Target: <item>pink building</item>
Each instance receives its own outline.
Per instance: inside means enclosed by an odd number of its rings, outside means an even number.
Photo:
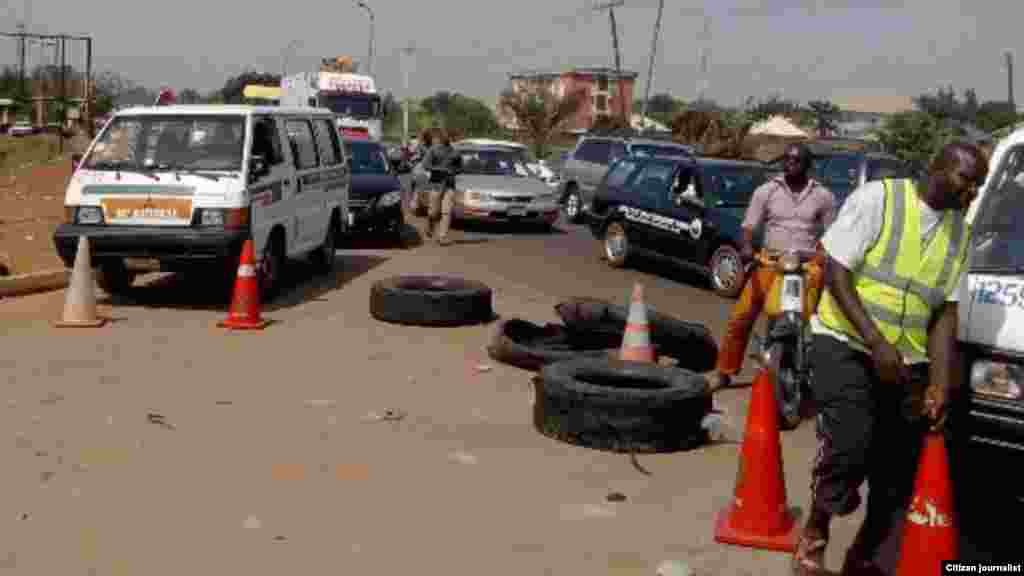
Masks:
[[[619,74],[612,68],[574,68],[563,72],[532,72],[509,74],[510,88],[514,91],[519,91],[525,88],[541,86],[549,90],[553,95],[563,96],[582,87],[586,95],[586,100],[577,113],[575,118],[565,126],[565,132],[588,131],[599,116],[620,116],[628,122],[631,115],[633,103],[633,92],[637,73],[624,71]],[[513,129],[516,122],[503,111],[499,110],[499,121]]]

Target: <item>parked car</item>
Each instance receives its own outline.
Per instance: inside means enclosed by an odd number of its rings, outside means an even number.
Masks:
[[[591,231],[601,242],[609,264],[616,267],[624,266],[636,253],[663,257],[706,276],[715,292],[726,297],[736,298],[745,283],[745,273],[740,259],[741,223],[755,189],[767,180],[768,171],[762,163],[701,158],[633,157],[616,162],[600,184],[586,217]],[[682,194],[692,182],[694,196]],[[760,244],[760,233],[755,235],[755,245]]]
[[[1019,328],[1024,322],[1024,230],[1018,224],[1024,216],[1024,129],[1019,129],[998,145],[992,157],[989,177],[966,215],[973,228],[965,290],[960,294],[958,338],[961,343],[964,382],[960,389],[964,391],[947,427],[952,433],[951,458],[956,458],[962,489],[958,491],[975,499],[982,497],[1024,497],[1024,489],[1014,474],[993,474],[987,471],[994,462],[1007,471],[1024,462],[1024,332]],[[992,510],[976,502],[968,508]]]
[[[890,178],[914,178],[917,174],[913,167],[894,156],[875,152],[855,152],[843,150],[814,151],[814,163],[812,169],[812,177],[829,189],[835,197],[837,209],[841,206],[850,193],[867,182]],[[782,173],[782,158],[768,162],[768,168],[774,173]]]
[[[345,139],[344,145],[350,168],[350,195],[349,199],[350,231],[355,233],[364,232],[379,233],[396,240],[401,240],[405,225],[401,197],[402,188],[395,165],[402,162],[401,158],[393,160],[388,158],[386,148],[378,142],[367,140],[353,140]]]
[[[550,187],[557,187],[559,183],[559,176],[554,170],[550,169],[546,161],[533,158],[526,145],[514,141],[483,139],[464,139],[455,144],[478,145],[488,145],[502,147],[506,147],[510,149],[520,151],[527,156],[527,160],[526,167],[536,176],[546,183]]]
[[[582,222],[585,213],[589,210],[594,191],[601,182],[611,164],[626,156],[648,156],[693,157],[694,152],[691,147],[669,141],[642,138],[629,138],[614,136],[583,136],[561,166],[559,194],[559,201],[564,208],[567,219],[574,223]]]
[[[222,288],[232,288],[244,244],[251,239],[259,265],[255,273],[266,301],[280,293],[288,259],[311,259],[322,273],[333,272],[338,237],[345,232],[350,183],[344,150],[331,113],[322,109],[216,105],[134,107],[117,112],[83,155],[72,155],[74,170],[66,187],[64,204],[67,221],[56,228],[53,238],[57,253],[67,268],[74,266],[79,238],[87,235],[99,286],[112,295],[129,290],[137,273],[129,259],[155,260],[163,271],[206,269],[223,274]]]
[[[452,218],[454,222],[466,220],[536,223],[551,226],[558,219],[558,195],[539,178],[532,174],[526,166],[529,160],[525,151],[494,144],[469,144],[461,142],[454,146],[461,157],[461,168],[456,177],[456,190]],[[421,162],[413,171],[411,202],[414,213],[420,215],[425,214],[427,207],[428,174]]]

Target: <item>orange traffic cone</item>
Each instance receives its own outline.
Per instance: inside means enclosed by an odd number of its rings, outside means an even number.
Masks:
[[[954,514],[953,492],[950,478],[948,458],[944,439],[941,432],[931,432],[926,435],[916,474],[914,494],[903,528],[901,552],[897,565],[897,576],[940,574],[942,561],[957,560],[959,551],[958,542],[958,531]]]
[[[91,264],[91,250],[87,236],[79,236],[76,256],[71,277],[66,295],[66,299],[61,320],[53,324],[58,327],[98,327],[106,324],[106,319],[98,317],[96,309],[95,280]]]
[[[656,355],[652,346],[650,336],[650,328],[645,305],[643,301],[643,289],[641,284],[636,283],[632,293],[631,302],[619,358],[624,361],[632,361],[652,363],[656,361]]]
[[[786,507],[786,494],[777,409],[771,371],[762,367],[754,380],[738,471],[733,502],[717,515],[715,537],[717,542],[777,551],[794,552],[798,538],[799,526],[794,515]]]
[[[260,314],[260,297],[254,253],[253,243],[250,238],[244,244],[233,292],[228,318],[218,322],[218,326],[233,329],[253,330],[265,328],[271,322],[262,318]]]

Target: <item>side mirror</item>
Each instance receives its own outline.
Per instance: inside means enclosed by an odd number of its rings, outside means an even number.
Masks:
[[[72,172],[76,171],[78,168],[83,156],[81,153],[73,153],[71,157],[71,162]]]
[[[253,155],[250,160],[249,171],[249,175],[250,181],[258,179],[268,174],[270,171],[269,165],[264,157],[260,155]]]

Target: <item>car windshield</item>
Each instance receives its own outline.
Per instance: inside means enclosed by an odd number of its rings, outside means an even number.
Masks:
[[[645,144],[633,144],[631,147],[632,154],[640,157],[649,156],[659,156],[682,157],[691,156],[686,148],[674,146],[664,146]]]
[[[346,150],[350,159],[351,167],[352,174],[388,174],[389,172],[387,163],[383,148],[379,144],[368,142],[352,141],[354,142],[346,142]]]
[[[319,106],[327,108],[339,115],[363,119],[376,118],[380,115],[381,107],[381,100],[379,95],[373,94],[342,94],[320,93],[319,98]]]
[[[527,158],[525,152],[509,150],[466,149],[458,151],[461,156],[462,165],[461,174],[520,176],[528,176],[530,173],[526,166]]]
[[[141,115],[114,117],[83,162],[81,167],[91,170],[197,170],[238,171],[242,169],[243,148],[245,137],[245,117],[240,115],[215,116],[211,115]]]
[[[992,176],[974,222],[974,245],[972,257],[972,268],[979,271],[994,270],[1024,271],[1024,229],[1017,224],[1024,219],[1024,145],[1019,145],[1006,153],[1006,159]]]

